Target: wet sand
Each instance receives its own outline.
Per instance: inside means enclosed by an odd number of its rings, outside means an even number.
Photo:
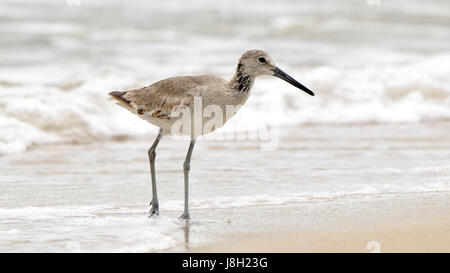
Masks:
[[[345,232],[307,232],[303,233],[295,232],[285,232],[281,234],[275,231],[270,233],[250,234],[242,234],[230,236],[230,240],[200,247],[194,250],[198,252],[231,252],[246,253],[271,252],[308,253],[312,252],[323,253],[340,253],[344,252],[359,253],[366,253],[364,252],[377,253],[385,252],[392,253],[402,253],[406,252],[419,253],[427,252],[436,253],[446,253],[450,252],[450,221],[446,221],[442,223],[428,224],[393,225],[375,229],[369,229],[353,230]]]
[[[283,227],[271,228],[265,231],[249,232],[236,232],[228,234],[216,242],[202,245],[190,250],[194,252],[257,252],[339,252],[375,253],[388,252],[450,252],[450,213],[445,200],[437,201],[436,195],[393,197],[389,200],[380,201],[376,198],[364,204],[359,202],[358,213],[368,214],[362,217],[349,217],[348,211],[336,210],[323,214],[319,211],[311,217],[315,218],[308,227],[287,225]],[[401,203],[410,202],[410,205],[385,213],[383,202]],[[381,209],[374,213],[373,208]],[[371,208],[366,207],[370,204]]]

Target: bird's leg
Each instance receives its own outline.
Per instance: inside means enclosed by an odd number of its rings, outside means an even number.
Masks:
[[[191,157],[195,142],[195,138],[191,140],[187,155],[186,156],[183,166],[184,175],[184,179],[185,197],[184,212],[179,218],[179,220],[184,221],[188,221],[190,220],[189,209],[188,198],[189,200],[189,179],[190,163]]]
[[[151,217],[154,215],[159,215],[159,205],[157,195],[156,185],[155,164],[156,153],[155,151],[158,144],[163,135],[163,131],[164,130],[160,129],[158,135],[155,140],[154,142],[148,151],[148,153],[150,164],[151,173],[152,191],[152,200],[150,204],[151,208],[149,212],[149,217]]]

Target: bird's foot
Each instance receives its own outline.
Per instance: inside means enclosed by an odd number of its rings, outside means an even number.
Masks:
[[[190,222],[190,216],[188,212],[185,212],[177,219],[181,222]]]
[[[154,216],[159,216],[159,204],[152,201],[149,205],[151,205],[151,208],[149,212],[149,218],[153,217]]]

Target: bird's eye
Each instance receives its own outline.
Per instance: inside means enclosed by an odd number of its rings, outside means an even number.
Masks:
[[[260,57],[258,58],[259,62],[264,63],[266,63],[266,59],[264,57]]]

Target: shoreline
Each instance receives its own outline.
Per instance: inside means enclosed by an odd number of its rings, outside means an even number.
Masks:
[[[204,142],[197,147],[193,155],[190,198],[192,223],[186,226],[176,221],[183,209],[183,176],[182,167],[187,143],[169,138],[161,142],[158,152],[157,177],[161,216],[156,219],[147,219],[151,191],[147,150],[152,139],[96,142],[83,145],[55,145],[39,146],[23,154],[12,154],[0,158],[2,178],[0,189],[4,194],[1,199],[0,232],[3,244],[0,248],[2,252],[184,252],[194,251],[215,252],[233,251],[244,252],[367,252],[367,242],[379,241],[382,252],[449,251],[448,232],[450,214],[449,165],[448,126],[432,126],[428,125],[400,126],[393,124],[380,127],[312,127],[307,130],[285,127],[280,135],[280,147],[275,151],[258,151],[260,142],[247,140],[228,142]]]
[[[323,231],[311,232],[284,232],[281,234],[275,231],[253,234],[236,234],[229,236],[224,240],[210,244],[200,246],[191,250],[193,252],[212,252],[263,253],[271,252],[280,253],[286,252],[289,253],[339,253],[343,252],[362,253],[378,253],[385,252],[389,253],[404,252],[438,252],[446,253],[450,252],[450,219],[441,223],[425,224],[411,224],[388,225],[374,229],[367,228],[343,231],[328,232]]]
[[[286,252],[290,253],[303,252],[356,252],[361,253],[394,252],[450,252],[450,214],[446,208],[449,205],[442,202],[450,193],[429,193],[409,195],[392,196],[384,200],[365,200],[356,201],[353,205],[359,206],[359,211],[352,217],[343,209],[327,215],[321,214],[323,209],[318,209],[318,214],[308,217],[314,218],[310,227],[289,224],[273,226],[269,224],[267,229],[253,232],[246,230],[235,230],[210,243],[202,244],[192,248],[187,252],[234,252],[243,253]],[[381,212],[376,213],[372,212],[384,207],[383,201],[392,202],[397,207],[405,202],[414,202],[407,206],[388,215]],[[334,204],[328,204],[331,209]]]

